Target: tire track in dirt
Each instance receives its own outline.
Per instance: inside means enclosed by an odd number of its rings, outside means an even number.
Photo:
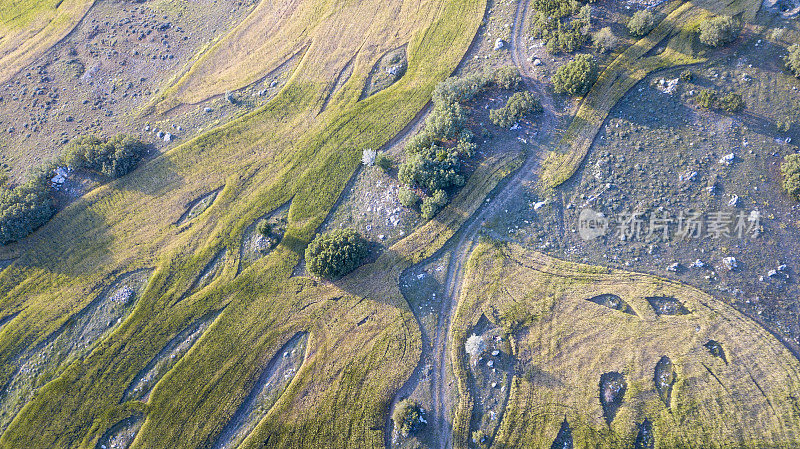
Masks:
[[[543,110],[540,122],[540,129],[536,137],[532,142],[533,150],[528,154],[524,164],[508,181],[494,197],[479,210],[462,231],[449,262],[445,286],[445,297],[443,301],[434,344],[434,373],[432,381],[432,387],[434,391],[434,423],[438,432],[440,449],[448,449],[451,445],[452,430],[448,417],[450,411],[446,400],[449,387],[447,376],[448,344],[450,323],[460,296],[466,260],[474,247],[479,230],[484,221],[499,212],[509,199],[518,195],[524,185],[538,179],[538,170],[546,154],[545,150],[556,127],[557,117],[553,100],[545,85],[533,76],[533,64],[525,57],[524,30],[530,0],[520,0],[517,6],[512,33],[511,54],[514,64],[518,67],[529,90],[533,91],[541,101]]]

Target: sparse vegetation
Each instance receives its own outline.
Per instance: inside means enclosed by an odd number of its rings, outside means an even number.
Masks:
[[[557,93],[566,93],[570,95],[580,96],[586,94],[597,79],[598,73],[598,67],[593,57],[589,55],[579,55],[572,60],[558,68],[552,78],[552,82]]]
[[[506,128],[511,126],[526,115],[531,113],[540,112],[542,109],[541,104],[531,92],[526,91],[515,93],[511,96],[504,107],[490,111],[490,119],[495,125]]]
[[[794,44],[789,47],[789,53],[786,59],[786,66],[789,71],[796,77],[800,78],[800,44]]]
[[[146,147],[143,143],[131,136],[121,135],[111,138],[104,138],[96,136],[87,136],[79,138],[69,145],[62,156],[63,162],[73,169],[83,169],[95,172],[113,178],[123,176],[133,170],[146,152]]]
[[[740,29],[740,25],[735,19],[730,16],[718,16],[706,21],[701,22],[699,30],[699,38],[702,43],[711,47],[717,47],[725,45],[733,41],[738,36]]]
[[[385,153],[381,152],[376,155],[375,161],[375,165],[385,172],[385,173],[389,173],[393,166],[393,162]]]
[[[639,10],[633,14],[627,25],[630,33],[636,36],[643,36],[649,33],[655,26],[655,16],[650,10]]]
[[[420,405],[417,401],[407,398],[398,403],[392,416],[395,427],[402,436],[407,436],[419,429],[423,422],[422,410]]]
[[[782,183],[784,190],[793,198],[797,201],[800,201],[800,154],[790,154],[785,157],[781,165],[781,173],[783,178]]]
[[[368,253],[367,241],[356,231],[352,229],[340,229],[317,235],[308,246],[305,252],[305,256],[308,269],[314,275],[329,279],[339,278],[349,273],[359,266]]]

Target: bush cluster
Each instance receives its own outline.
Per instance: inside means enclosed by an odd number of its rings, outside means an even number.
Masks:
[[[305,251],[306,262],[309,272],[317,276],[328,279],[338,278],[351,272],[361,264],[368,252],[368,243],[357,231],[348,228],[336,230],[317,235],[307,247]]]
[[[47,222],[53,216],[54,208],[51,192],[47,183],[42,183],[37,180],[31,180],[15,188],[4,184],[0,186],[0,244],[5,244],[22,239]]]
[[[744,100],[742,99],[741,95],[734,93],[728,93],[722,96],[715,90],[711,89],[703,89],[698,93],[697,100],[697,104],[703,108],[719,110],[731,113],[736,113],[742,111],[745,106]]]
[[[733,18],[729,16],[718,16],[714,18],[703,22],[700,24],[699,38],[702,43],[711,47],[716,47],[725,45],[731,42],[738,36],[740,29],[739,23]]]
[[[551,78],[554,88],[557,93],[565,93],[578,96],[586,94],[597,79],[598,73],[598,67],[593,57],[589,55],[584,54],[577,56],[571,61],[559,67]]]
[[[794,43],[789,49],[789,53],[786,59],[786,65],[787,69],[791,71],[794,76],[800,78],[800,45]]]
[[[783,179],[783,188],[791,197],[800,202],[800,154],[790,154],[785,157],[781,165],[781,172]]]
[[[422,201],[421,210],[422,217],[426,219],[431,219],[443,208],[447,205],[449,199],[445,191],[441,190],[436,190],[432,196],[427,197]]]
[[[506,128],[511,126],[527,114],[537,112],[541,112],[542,108],[541,104],[531,92],[526,91],[514,93],[509,99],[504,107],[497,109],[490,110],[490,119],[495,125]]]
[[[144,144],[132,137],[123,135],[108,139],[91,136],[79,138],[66,148],[58,160],[42,164],[32,171],[25,182],[17,186],[4,182],[0,183],[0,244],[3,245],[24,238],[47,222],[55,212],[53,197],[53,187],[51,182],[57,167],[66,165],[73,169],[82,169],[92,171],[116,178],[125,175],[133,169],[147,150]]]
[[[652,31],[655,26],[655,16],[650,10],[641,10],[635,12],[632,16],[627,25],[630,33],[636,36],[643,36]]]
[[[578,49],[587,41],[591,18],[591,8],[588,4],[582,6],[575,0],[533,0],[531,5],[535,11],[532,21],[533,34],[535,38],[544,39],[547,50],[552,54],[560,52],[571,53]]]
[[[68,146],[62,157],[63,162],[71,168],[89,170],[113,178],[121,177],[133,170],[146,152],[146,148],[144,144],[131,136],[125,135],[121,135],[110,138],[104,138],[96,136],[86,136],[77,139]]]
[[[416,401],[408,398],[399,402],[396,406],[392,417],[395,427],[402,436],[406,437],[419,428],[422,424],[422,410],[420,404]]]
[[[520,90],[523,86],[523,80],[518,68],[513,66],[509,66],[498,69],[494,74],[492,81],[497,87],[508,90]]]

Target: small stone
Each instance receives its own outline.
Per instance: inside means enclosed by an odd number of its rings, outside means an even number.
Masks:
[[[532,61],[533,66],[538,66],[542,65],[542,61],[540,59],[536,58]]]
[[[173,138],[173,135],[170,133],[166,133],[163,138],[164,141],[167,142],[171,142]]]
[[[733,194],[731,198],[728,203],[728,206],[734,207],[738,204],[739,200],[739,199],[738,195]]]
[[[490,360],[487,363],[487,367],[492,368],[494,365],[494,361]]]
[[[203,111],[205,112],[203,113],[208,113],[212,112],[213,109],[209,107],[205,107]]]
[[[504,48],[505,46],[505,42],[501,39],[499,38],[495,41],[494,50],[499,50]]]
[[[501,353],[500,352],[499,350],[493,350],[491,354],[493,355],[491,356],[497,356]]]
[[[777,270],[775,269],[773,269],[768,272],[767,276],[772,278],[779,277],[779,274]]]
[[[667,271],[673,272],[677,272],[679,271],[681,267],[680,263],[676,262],[672,264],[667,268]]]
[[[723,263],[726,268],[730,271],[732,271],[738,267],[738,262],[735,257],[726,257],[724,258],[723,259]]]
[[[721,164],[726,165],[730,165],[734,162],[736,157],[734,153],[729,153],[721,158],[719,162]]]
[[[705,262],[699,259],[696,259],[691,265],[692,267],[697,268],[703,268],[706,266]]]

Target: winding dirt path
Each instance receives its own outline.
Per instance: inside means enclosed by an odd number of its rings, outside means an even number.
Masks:
[[[533,66],[525,55],[524,30],[530,0],[520,0],[517,6],[512,34],[511,51],[512,59],[521,72],[528,88],[536,94],[543,106],[539,132],[534,140],[530,142],[532,147],[523,165],[490,201],[483,206],[467,223],[461,231],[448,265],[446,281],[444,286],[445,292],[433,346],[434,364],[432,383],[434,394],[434,405],[433,416],[438,436],[439,448],[446,449],[451,447],[452,428],[448,418],[450,412],[447,400],[448,390],[452,387],[447,378],[448,343],[451,318],[454,314],[463,281],[465,263],[476,242],[477,233],[484,221],[499,212],[509,199],[518,195],[524,185],[538,179],[538,170],[542,161],[546,155],[546,149],[556,127],[557,117],[553,100],[543,83],[533,76]]]

